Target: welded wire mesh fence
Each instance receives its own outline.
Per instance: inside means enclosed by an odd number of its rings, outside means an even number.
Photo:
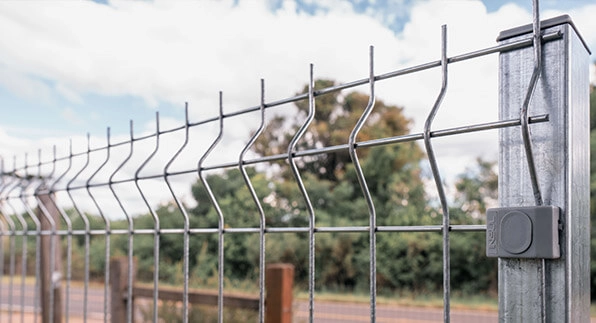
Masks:
[[[87,149],[76,153],[72,148],[65,154],[40,152],[34,162],[30,156],[19,162],[3,160],[0,179],[0,244],[1,302],[7,310],[0,312],[1,321],[22,320],[31,307],[35,317],[40,317],[42,304],[50,322],[60,314],[67,320],[74,312],[89,321],[90,307],[98,308],[105,322],[110,321],[110,259],[121,254],[126,257],[130,269],[140,248],[150,249],[152,256],[137,265],[144,279],[151,282],[152,298],[144,317],[155,322],[168,309],[160,306],[160,279],[169,275],[178,275],[178,282],[183,288],[180,303],[182,321],[190,321],[189,290],[197,274],[197,255],[206,251],[193,249],[193,238],[208,237],[214,244],[216,273],[211,280],[217,290],[217,319],[221,322],[225,318],[224,289],[231,282],[227,275],[225,256],[237,237],[253,240],[256,258],[256,287],[260,306],[255,316],[262,323],[265,313],[265,267],[269,248],[268,239],[290,233],[304,241],[304,268],[307,305],[304,317],[311,322],[317,317],[315,298],[317,286],[317,241],[333,233],[335,238],[351,241],[350,235],[367,235],[368,291],[370,321],[378,317],[379,280],[377,272],[378,236],[385,234],[440,233],[443,301],[443,321],[450,321],[451,278],[450,241],[453,232],[473,232],[486,230],[485,224],[453,224],[450,219],[450,204],[433,143],[435,139],[506,128],[528,127],[532,124],[550,122],[547,114],[534,115],[525,108],[519,117],[441,129],[433,129],[434,116],[440,111],[443,98],[448,93],[449,67],[454,64],[472,64],[474,60],[485,56],[518,50],[562,39],[562,32],[545,32],[539,37],[527,37],[455,56],[447,57],[447,29],[443,26],[440,59],[419,65],[380,74],[375,73],[374,50],[370,48],[369,77],[347,83],[321,88],[315,88],[315,71],[311,64],[306,93],[276,101],[266,101],[265,82],[261,81],[261,101],[259,105],[225,114],[223,94],[219,95],[219,116],[196,122],[190,121],[187,107],[184,124],[164,130],[157,114],[154,133],[136,135],[131,121],[129,137],[115,142],[108,128],[106,143],[93,148],[88,135]],[[395,147],[420,142],[428,159],[439,202],[441,224],[415,223],[402,225],[378,224],[377,190],[372,189],[358,153],[377,147]],[[440,89],[428,113],[423,131],[361,140],[359,134],[375,110],[376,84],[427,70],[438,70],[441,75]],[[364,204],[358,211],[366,212],[365,222],[339,220],[335,225],[317,225],[318,200],[313,200],[304,169],[317,158],[347,152],[355,175]],[[367,87],[368,101],[355,125],[347,130],[342,144],[301,149],[299,144],[313,139],[310,134],[319,100],[327,95],[363,86]],[[251,150],[267,129],[266,112],[295,103],[306,106],[304,119],[283,151],[265,155],[254,154]],[[271,225],[266,210],[284,207],[273,191],[263,194],[263,186],[255,187],[255,181],[268,176],[273,177],[271,169],[289,164],[289,176],[280,181],[297,188],[301,200],[288,202],[301,208],[297,213],[301,221],[287,221],[285,226]],[[239,171],[241,181],[252,202],[244,212],[251,213],[252,220],[243,224],[235,221],[241,214],[231,212],[218,192],[224,183],[211,181],[208,174],[221,174],[230,169]],[[227,133],[236,131],[224,125],[228,119],[253,117],[256,113],[259,121],[257,128],[244,146],[232,153],[226,146],[226,155],[235,154],[236,162],[209,162]],[[192,205],[181,192],[189,177],[202,183],[197,188],[211,205],[198,205],[215,211],[215,221],[208,223],[193,221]],[[180,263],[175,272],[163,272],[163,253],[179,253]],[[128,271],[125,299],[133,299],[134,280],[133,271]],[[126,311],[128,322],[140,314],[129,300]],[[170,250],[173,239],[181,240],[182,250]],[[150,221],[141,222],[135,215],[141,212],[148,213]],[[181,159],[192,160],[193,164],[182,166]],[[406,206],[407,202],[395,203],[395,208]],[[142,210],[130,200],[141,201]],[[178,137],[174,146],[168,136]],[[335,218],[340,219],[347,214],[337,214]],[[289,213],[286,218],[297,218]]]

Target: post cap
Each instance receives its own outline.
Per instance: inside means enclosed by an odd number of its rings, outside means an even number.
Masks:
[[[573,28],[589,54],[591,54],[591,52],[585,41],[577,29],[570,16],[566,14],[541,21],[540,25],[542,30],[544,29],[564,24],[569,24]],[[530,24],[525,25],[513,28],[500,32],[497,38],[498,42],[511,38],[526,34],[533,33],[533,26],[534,25]]]

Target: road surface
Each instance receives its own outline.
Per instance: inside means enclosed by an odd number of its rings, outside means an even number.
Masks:
[[[34,303],[35,286],[29,283],[24,284],[24,305],[21,304],[21,281],[17,277],[13,282],[12,294],[7,281],[3,279],[0,291],[0,322],[21,322],[21,315],[26,318],[25,322],[32,321],[34,309],[38,306]],[[315,302],[315,322],[322,323],[349,323],[370,322],[370,310],[368,304],[355,303],[327,302]],[[376,321],[380,323],[420,323],[443,322],[443,316],[442,309],[430,308],[415,308],[390,305],[377,305]],[[102,286],[90,285],[88,293],[88,310],[87,315],[89,323],[103,321],[104,313],[104,291]],[[487,323],[498,322],[497,312],[485,311],[474,311],[451,309],[451,322],[462,323]],[[70,287],[69,308],[69,316],[72,322],[82,322],[83,310],[84,288],[78,283]],[[296,301],[294,307],[294,323],[308,322],[308,303],[304,301]],[[12,314],[7,313],[11,310]],[[593,318],[592,323],[596,322]]]

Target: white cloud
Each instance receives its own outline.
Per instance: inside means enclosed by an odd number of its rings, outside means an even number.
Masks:
[[[67,108],[62,109],[61,114],[64,120],[74,124],[82,124],[83,120],[78,116],[74,109],[70,107],[65,107]]]
[[[38,79],[34,79],[25,74],[16,71],[0,62],[0,85],[12,93],[21,98],[30,102],[48,102],[52,100],[52,91],[47,85]]]
[[[266,78],[266,101],[290,97],[308,81],[308,63],[315,63],[315,76],[331,78],[344,82],[365,78],[368,72],[368,45],[375,45],[375,70],[377,74],[440,59],[440,25],[448,24],[448,52],[450,56],[495,45],[495,38],[500,31],[526,23],[531,20],[530,12],[509,3],[490,15],[480,1],[435,1],[415,2],[411,10],[410,20],[397,36],[372,15],[358,15],[342,2],[330,2],[314,16],[296,12],[293,2],[283,2],[279,10],[271,12],[265,2],[241,1],[235,7],[232,1],[177,2],[158,0],[152,2],[111,1],[109,7],[88,1],[42,2],[0,2],[0,30],[4,31],[0,41],[0,84],[10,91],[31,100],[47,100],[54,95],[62,96],[74,104],[87,104],[82,99],[86,94],[140,96],[153,108],[162,100],[180,106],[188,100],[192,122],[217,114],[218,91],[223,90],[225,111],[257,105],[259,101],[259,78]],[[497,94],[497,60],[494,56],[451,65],[447,97],[436,119],[434,129],[496,120]],[[416,120],[415,131],[419,132],[441,86],[438,68],[378,84],[378,95],[386,102],[406,107],[405,113]],[[441,166],[452,176],[460,165],[461,170],[478,155],[495,154],[497,147],[494,134],[482,134],[440,143]],[[256,115],[226,119],[226,138],[207,164],[235,160],[247,136],[247,124],[257,126]],[[178,169],[196,164],[199,149],[201,154],[215,134],[216,125],[201,127],[192,136],[194,152],[181,154]],[[596,47],[595,21],[590,15],[596,8],[592,6],[572,12],[578,28],[588,43]],[[147,168],[159,173],[182,139],[165,136],[159,156]],[[150,143],[138,143],[134,160],[122,173],[129,177],[151,149]],[[13,143],[0,146],[8,153],[36,145],[32,142],[20,143],[0,132],[0,141]],[[46,147],[68,140],[47,137],[38,144]],[[182,121],[166,119],[161,123],[164,128],[180,125]],[[76,138],[76,147],[85,147],[85,138]],[[126,134],[115,134],[114,139],[126,140]],[[152,132],[155,125],[149,124],[144,130]],[[113,171],[117,166],[114,160],[108,167]],[[105,142],[105,138],[92,138],[94,142]],[[548,11],[544,17],[557,13]],[[72,116],[75,111],[64,109]],[[125,149],[117,155],[123,158]],[[51,86],[39,80],[47,80]]]
[[[256,92],[248,84],[258,84],[259,77],[265,77],[275,82],[268,82],[268,93],[273,97],[286,97],[307,81],[308,63],[313,62],[317,65],[316,75],[345,79],[356,78],[366,72],[367,48],[369,44],[383,44],[390,50],[395,41],[391,32],[371,18],[342,10],[315,17],[297,13],[289,2],[273,14],[262,2],[245,1],[234,7],[231,3],[209,2],[127,2],[113,1],[109,7],[88,2],[30,3],[22,4],[10,2],[1,4],[0,29],[9,31],[0,43],[1,62],[14,67],[23,75],[30,78],[38,77],[57,81],[63,88],[82,93],[91,92],[106,95],[128,94],[141,97],[154,106],[158,100],[179,103],[212,97],[216,99],[218,90],[223,89],[232,104],[245,105],[247,98],[254,98]]]
[[[25,153],[36,153],[30,150],[32,142],[30,140],[17,138],[9,136],[4,130],[0,128],[0,155],[4,161],[5,169],[10,169],[13,165],[11,158],[18,155],[19,157],[24,156]]]
[[[70,102],[73,103],[78,104],[82,104],[83,100],[80,95],[71,89],[66,86],[62,84],[58,84],[55,86],[55,90],[59,93],[66,99]]]

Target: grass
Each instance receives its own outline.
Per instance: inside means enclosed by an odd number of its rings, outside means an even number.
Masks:
[[[188,311],[188,320],[191,322],[201,322],[214,323],[218,322],[218,310],[217,306],[190,305]],[[159,306],[158,314],[161,321],[171,323],[182,323],[182,308],[180,302],[164,301]],[[225,322],[238,323],[254,322],[258,320],[258,312],[251,310],[231,308],[226,307],[223,313],[223,319]],[[140,307],[140,312],[143,322],[152,321],[153,305]]]
[[[89,281],[87,286],[95,288],[103,289],[103,282],[93,281]],[[36,276],[25,276],[25,285],[35,285],[36,281]],[[81,280],[70,280],[70,287],[83,287],[85,283]],[[13,286],[20,286],[22,279],[22,275],[15,275],[13,278]],[[7,286],[10,282],[10,276],[6,275],[2,275],[0,281],[3,286]],[[65,286],[66,282],[65,277],[62,277],[62,285]]]
[[[443,300],[442,295],[436,294],[427,294],[423,295],[398,295],[393,297],[383,296],[377,296],[377,304],[382,305],[390,305],[408,307],[439,308],[443,308]],[[463,296],[461,295],[452,295],[450,303],[452,309],[484,311],[498,311],[498,298],[484,295]],[[368,294],[358,294],[334,292],[316,292],[316,300],[328,302],[361,303],[369,303],[370,299]],[[308,293],[301,291],[295,293],[295,297],[300,300],[304,301],[308,301]],[[596,302],[592,302],[590,306],[590,316],[596,319]]]
[[[408,307],[443,308],[443,295],[430,293],[430,294],[416,295],[411,294],[391,296],[387,296],[381,295],[377,296],[377,304],[382,305],[390,305]],[[452,309],[488,311],[498,311],[498,302],[497,298],[483,295],[465,296],[451,294],[450,303]],[[368,294],[347,293],[333,292],[317,292],[315,297],[317,301],[333,302],[356,303],[369,303],[370,299]],[[300,300],[308,300],[308,293],[303,291],[295,293],[295,297]]]
[[[32,276],[26,276],[25,279],[25,283],[28,285],[34,285],[35,283],[36,277]],[[22,280],[22,276],[20,274],[18,275],[13,276],[13,281],[12,281],[14,285],[20,285]],[[3,275],[2,277],[1,275],[1,283],[4,285],[8,285],[10,282],[11,278],[7,275]]]
[[[382,305],[390,305],[408,307],[439,308],[443,308],[443,300],[442,295],[430,293],[428,294],[410,294],[391,296],[379,295],[377,298],[377,304]],[[452,309],[487,311],[498,311],[498,298],[484,295],[465,296],[456,294],[452,294],[450,303]],[[316,292],[317,301],[352,303],[370,303],[369,294],[359,293],[346,293],[330,291]],[[308,300],[308,293],[303,291],[298,291],[294,293],[296,299],[303,301]],[[591,317],[596,317],[596,302],[592,302],[590,308],[590,313]],[[0,280],[5,287],[10,283],[10,276],[3,275]],[[225,290],[234,293],[247,293],[246,288],[233,288],[233,290]],[[35,285],[35,277],[27,276],[25,279],[26,284],[31,285]],[[20,286],[21,282],[21,276],[15,276],[12,283],[16,286]],[[90,287],[103,288],[103,284],[98,282],[89,282]],[[83,287],[83,282],[79,281],[71,281],[71,286]],[[159,284],[166,287],[169,284]]]

